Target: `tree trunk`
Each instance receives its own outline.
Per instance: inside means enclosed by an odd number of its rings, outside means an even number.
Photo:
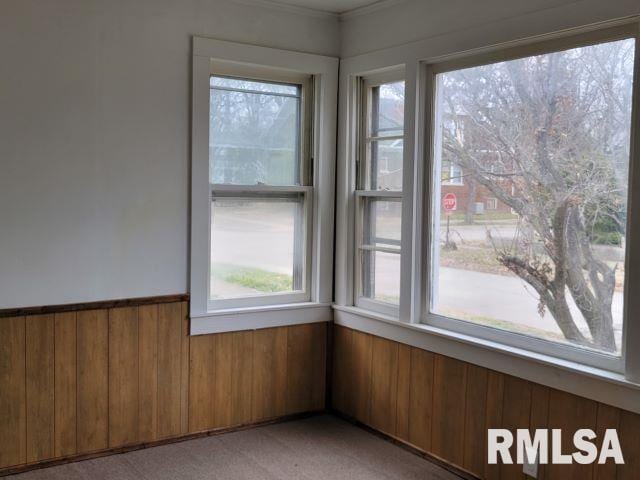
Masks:
[[[554,293],[554,305],[550,310],[558,326],[566,339],[576,344],[588,346],[589,342],[577,327],[566,300],[565,284],[560,284],[556,286]]]
[[[567,284],[574,300],[589,328],[594,345],[607,351],[615,352],[616,348],[613,327],[613,321],[611,309],[615,287],[615,271],[603,262],[594,257],[578,208],[572,205],[568,216],[566,240],[568,254],[565,259],[565,266],[567,273]]]
[[[474,223],[475,207],[477,184],[476,180],[473,177],[469,176],[467,182],[468,180],[468,198],[466,207],[465,218],[465,223],[470,225]]]

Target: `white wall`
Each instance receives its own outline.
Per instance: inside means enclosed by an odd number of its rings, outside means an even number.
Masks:
[[[2,0],[0,4],[0,308],[55,304],[186,292],[188,288],[188,224],[190,121],[190,37],[194,34],[267,46],[347,57],[421,39],[437,38],[432,51],[444,51],[566,27],[640,12],[639,0],[410,0],[368,14],[347,16],[341,23],[331,16],[302,16],[289,11],[227,0]],[[399,51],[391,49],[383,57],[392,63]]]
[[[602,21],[628,15],[640,13],[640,0],[600,0],[594,1],[562,0],[407,0],[396,2],[390,2],[390,7],[363,14],[346,15],[342,20],[341,31],[341,58],[350,57],[364,53],[401,45],[415,41],[439,36],[445,34],[454,37],[456,32],[467,36],[469,29],[484,33],[493,30],[502,30],[510,24],[521,24],[520,19],[531,18],[523,23],[531,23],[530,27],[548,31],[578,25],[585,21],[591,22]],[[518,38],[516,31],[513,37]]]
[[[334,17],[302,16],[285,11],[220,0],[2,0],[0,7],[0,308],[41,305],[180,293],[188,291],[188,254],[191,36],[195,34],[267,46],[332,55],[339,54],[339,24]]]

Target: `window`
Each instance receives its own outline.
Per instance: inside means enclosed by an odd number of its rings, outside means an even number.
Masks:
[[[191,208],[190,332],[195,335],[331,320],[334,188],[337,74],[339,60],[329,57],[194,37],[193,49]]]
[[[521,57],[515,49],[504,53],[504,61],[486,63],[480,58],[433,65],[435,99],[432,172],[431,201],[431,227],[427,293],[427,322],[446,328],[611,369],[622,369],[623,323],[628,194],[635,39],[631,33],[595,43],[580,40],[544,46],[534,55]],[[458,200],[458,210],[485,198],[489,214],[480,222],[471,215],[452,224],[442,214],[443,185],[451,185],[452,165],[459,165],[469,186]],[[491,62],[500,56],[493,53]]]
[[[461,167],[449,161],[450,162],[443,162],[442,171],[442,185],[463,185],[463,173]]]
[[[356,305],[375,310],[396,315],[400,293],[401,213],[404,125],[404,81],[377,81],[373,77],[361,80],[361,103],[362,113],[359,131],[360,139],[356,169],[357,173],[356,206],[357,213],[356,230]]]
[[[214,75],[210,79],[210,105],[209,164],[211,192],[210,301],[215,308],[244,303],[257,304],[308,300],[308,283],[309,261],[307,241],[309,237],[309,205],[312,191],[309,168],[308,139],[309,79],[301,79],[299,83],[286,83]]]

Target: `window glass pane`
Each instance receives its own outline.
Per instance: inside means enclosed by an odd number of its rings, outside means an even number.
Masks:
[[[372,97],[371,136],[392,136],[403,135],[404,131],[404,81],[401,81],[373,87],[371,93]]]
[[[297,85],[268,82],[237,78],[228,77],[212,76],[210,79],[210,86],[238,90],[244,90],[268,93],[283,94],[296,96],[300,96],[300,87]]]
[[[629,39],[438,74],[437,79],[435,178],[441,179],[434,187],[434,228],[432,255],[431,312],[503,330],[619,355],[621,344],[631,116],[634,40]],[[449,176],[460,171],[464,181],[457,185]]]
[[[367,250],[363,252],[362,258],[363,286],[363,296],[374,300],[390,304],[399,304],[400,262],[400,254],[394,253]]]
[[[389,303],[398,303],[400,272],[399,267],[401,231],[401,201],[397,199],[387,199],[363,198],[362,241],[361,247],[362,255],[362,296]]]
[[[295,86],[213,77],[210,92],[210,138],[209,155],[211,178],[211,183],[218,183],[252,185],[260,184],[277,185],[295,185],[300,183],[300,97],[273,91],[280,89],[286,91],[294,89],[297,96],[300,88]]]
[[[399,248],[401,236],[401,201],[396,199],[363,198],[364,206],[363,233],[363,240],[364,244],[380,246],[395,246]]]
[[[298,195],[285,198],[272,198],[266,199],[217,197],[212,201],[211,216],[211,285],[210,298],[215,299],[253,296],[304,290],[304,218],[303,197]]]
[[[374,190],[402,190],[402,184],[403,146],[403,139],[394,139],[392,140],[373,140],[370,145],[371,187]]]
[[[363,176],[360,181],[361,188],[373,190],[402,190],[403,138],[392,138],[381,140],[380,137],[401,137],[404,132],[404,81],[401,81],[368,88],[369,101],[367,125],[368,132],[366,140],[366,169],[360,172]]]

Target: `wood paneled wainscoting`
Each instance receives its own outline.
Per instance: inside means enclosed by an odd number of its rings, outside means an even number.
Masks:
[[[188,305],[184,298],[174,296],[163,298],[110,302],[101,304],[17,310],[0,318],[0,475],[18,467],[54,459],[69,458],[141,445],[206,431],[250,424],[298,413],[321,410],[325,407],[326,323],[320,323],[191,337],[188,333]]]
[[[600,441],[606,428],[617,428],[626,464],[617,466],[610,461],[603,465],[548,465],[539,467],[538,480],[634,480],[640,478],[640,415],[430,352],[340,326],[335,326],[333,344],[333,372],[332,405],[334,409],[398,440],[465,470],[482,479],[525,480],[521,465],[488,465],[486,451],[487,428],[507,428],[515,433],[516,428],[563,428],[563,452],[573,452],[572,437],[578,428],[590,428],[597,433]]]

